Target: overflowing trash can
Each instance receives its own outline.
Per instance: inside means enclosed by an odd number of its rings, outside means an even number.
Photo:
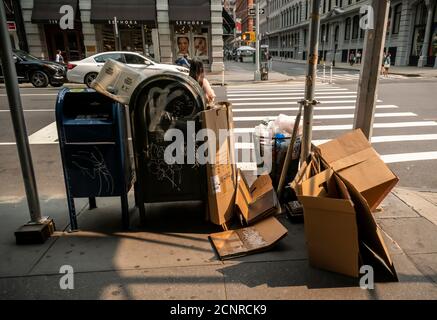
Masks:
[[[260,71],[261,75],[261,80],[263,81],[267,81],[268,79],[268,75],[269,71],[268,68],[267,63],[262,63]]]
[[[129,228],[128,198],[127,194],[131,187],[133,179],[133,174],[127,141],[126,112],[125,106],[91,89],[72,89],[64,88],[58,94],[56,106],[56,118],[63,168],[71,227],[72,230],[78,229],[74,198],[89,198],[91,209],[96,207],[96,197],[112,197],[119,196],[121,200],[123,228]]]
[[[201,129],[200,114],[206,107],[206,102],[202,89],[196,81],[190,77],[170,72],[166,72],[149,77],[141,82],[136,88],[131,97],[129,107],[130,112],[137,178],[135,185],[136,197],[143,223],[145,218],[145,203],[155,203],[189,201],[203,201],[206,197],[206,187],[205,182],[206,174],[205,167],[197,162],[196,153],[197,147],[195,139],[196,133]]]

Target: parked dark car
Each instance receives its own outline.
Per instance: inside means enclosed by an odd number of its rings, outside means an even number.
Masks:
[[[18,50],[13,50],[13,58],[15,62],[18,80],[20,83],[27,82],[31,83],[35,87],[47,87],[49,84],[55,87],[61,86],[66,80],[66,66],[61,64],[49,61],[45,61],[37,58],[24,51]],[[4,80],[3,72],[0,64],[0,80]]]

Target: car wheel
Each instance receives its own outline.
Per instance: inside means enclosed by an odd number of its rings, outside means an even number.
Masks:
[[[49,80],[47,74],[42,71],[37,71],[31,74],[30,81],[34,87],[40,88],[47,87],[49,83]]]
[[[91,87],[91,85],[92,81],[96,78],[98,74],[95,72],[91,72],[86,75],[84,79],[84,83],[89,87]]]

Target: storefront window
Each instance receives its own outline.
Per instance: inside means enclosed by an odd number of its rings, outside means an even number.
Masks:
[[[174,44],[173,46],[176,59],[181,56],[187,55],[189,59],[197,58],[208,64],[209,62],[210,49],[209,48],[209,30],[208,26],[198,24],[194,21],[192,24],[174,25]]]
[[[147,48],[152,45],[151,34],[151,29],[146,26],[139,23],[132,24],[118,24],[118,29],[120,40],[120,51],[130,51],[145,54],[147,54]],[[116,51],[115,35],[114,24],[102,24],[102,42],[104,51]]]

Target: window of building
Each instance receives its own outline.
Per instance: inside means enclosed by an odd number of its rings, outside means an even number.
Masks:
[[[309,5],[309,1],[307,0],[306,0],[305,11],[305,20],[309,19],[308,18]]]
[[[352,34],[352,39],[356,39],[358,38],[359,26],[359,16],[357,15],[353,17]]]
[[[350,39],[351,25],[351,19],[352,18],[348,17],[345,22],[345,31],[344,40],[348,40]]]
[[[397,4],[394,8],[393,25],[392,32],[393,34],[397,34],[399,33],[401,17],[402,5],[401,3],[399,4]]]

